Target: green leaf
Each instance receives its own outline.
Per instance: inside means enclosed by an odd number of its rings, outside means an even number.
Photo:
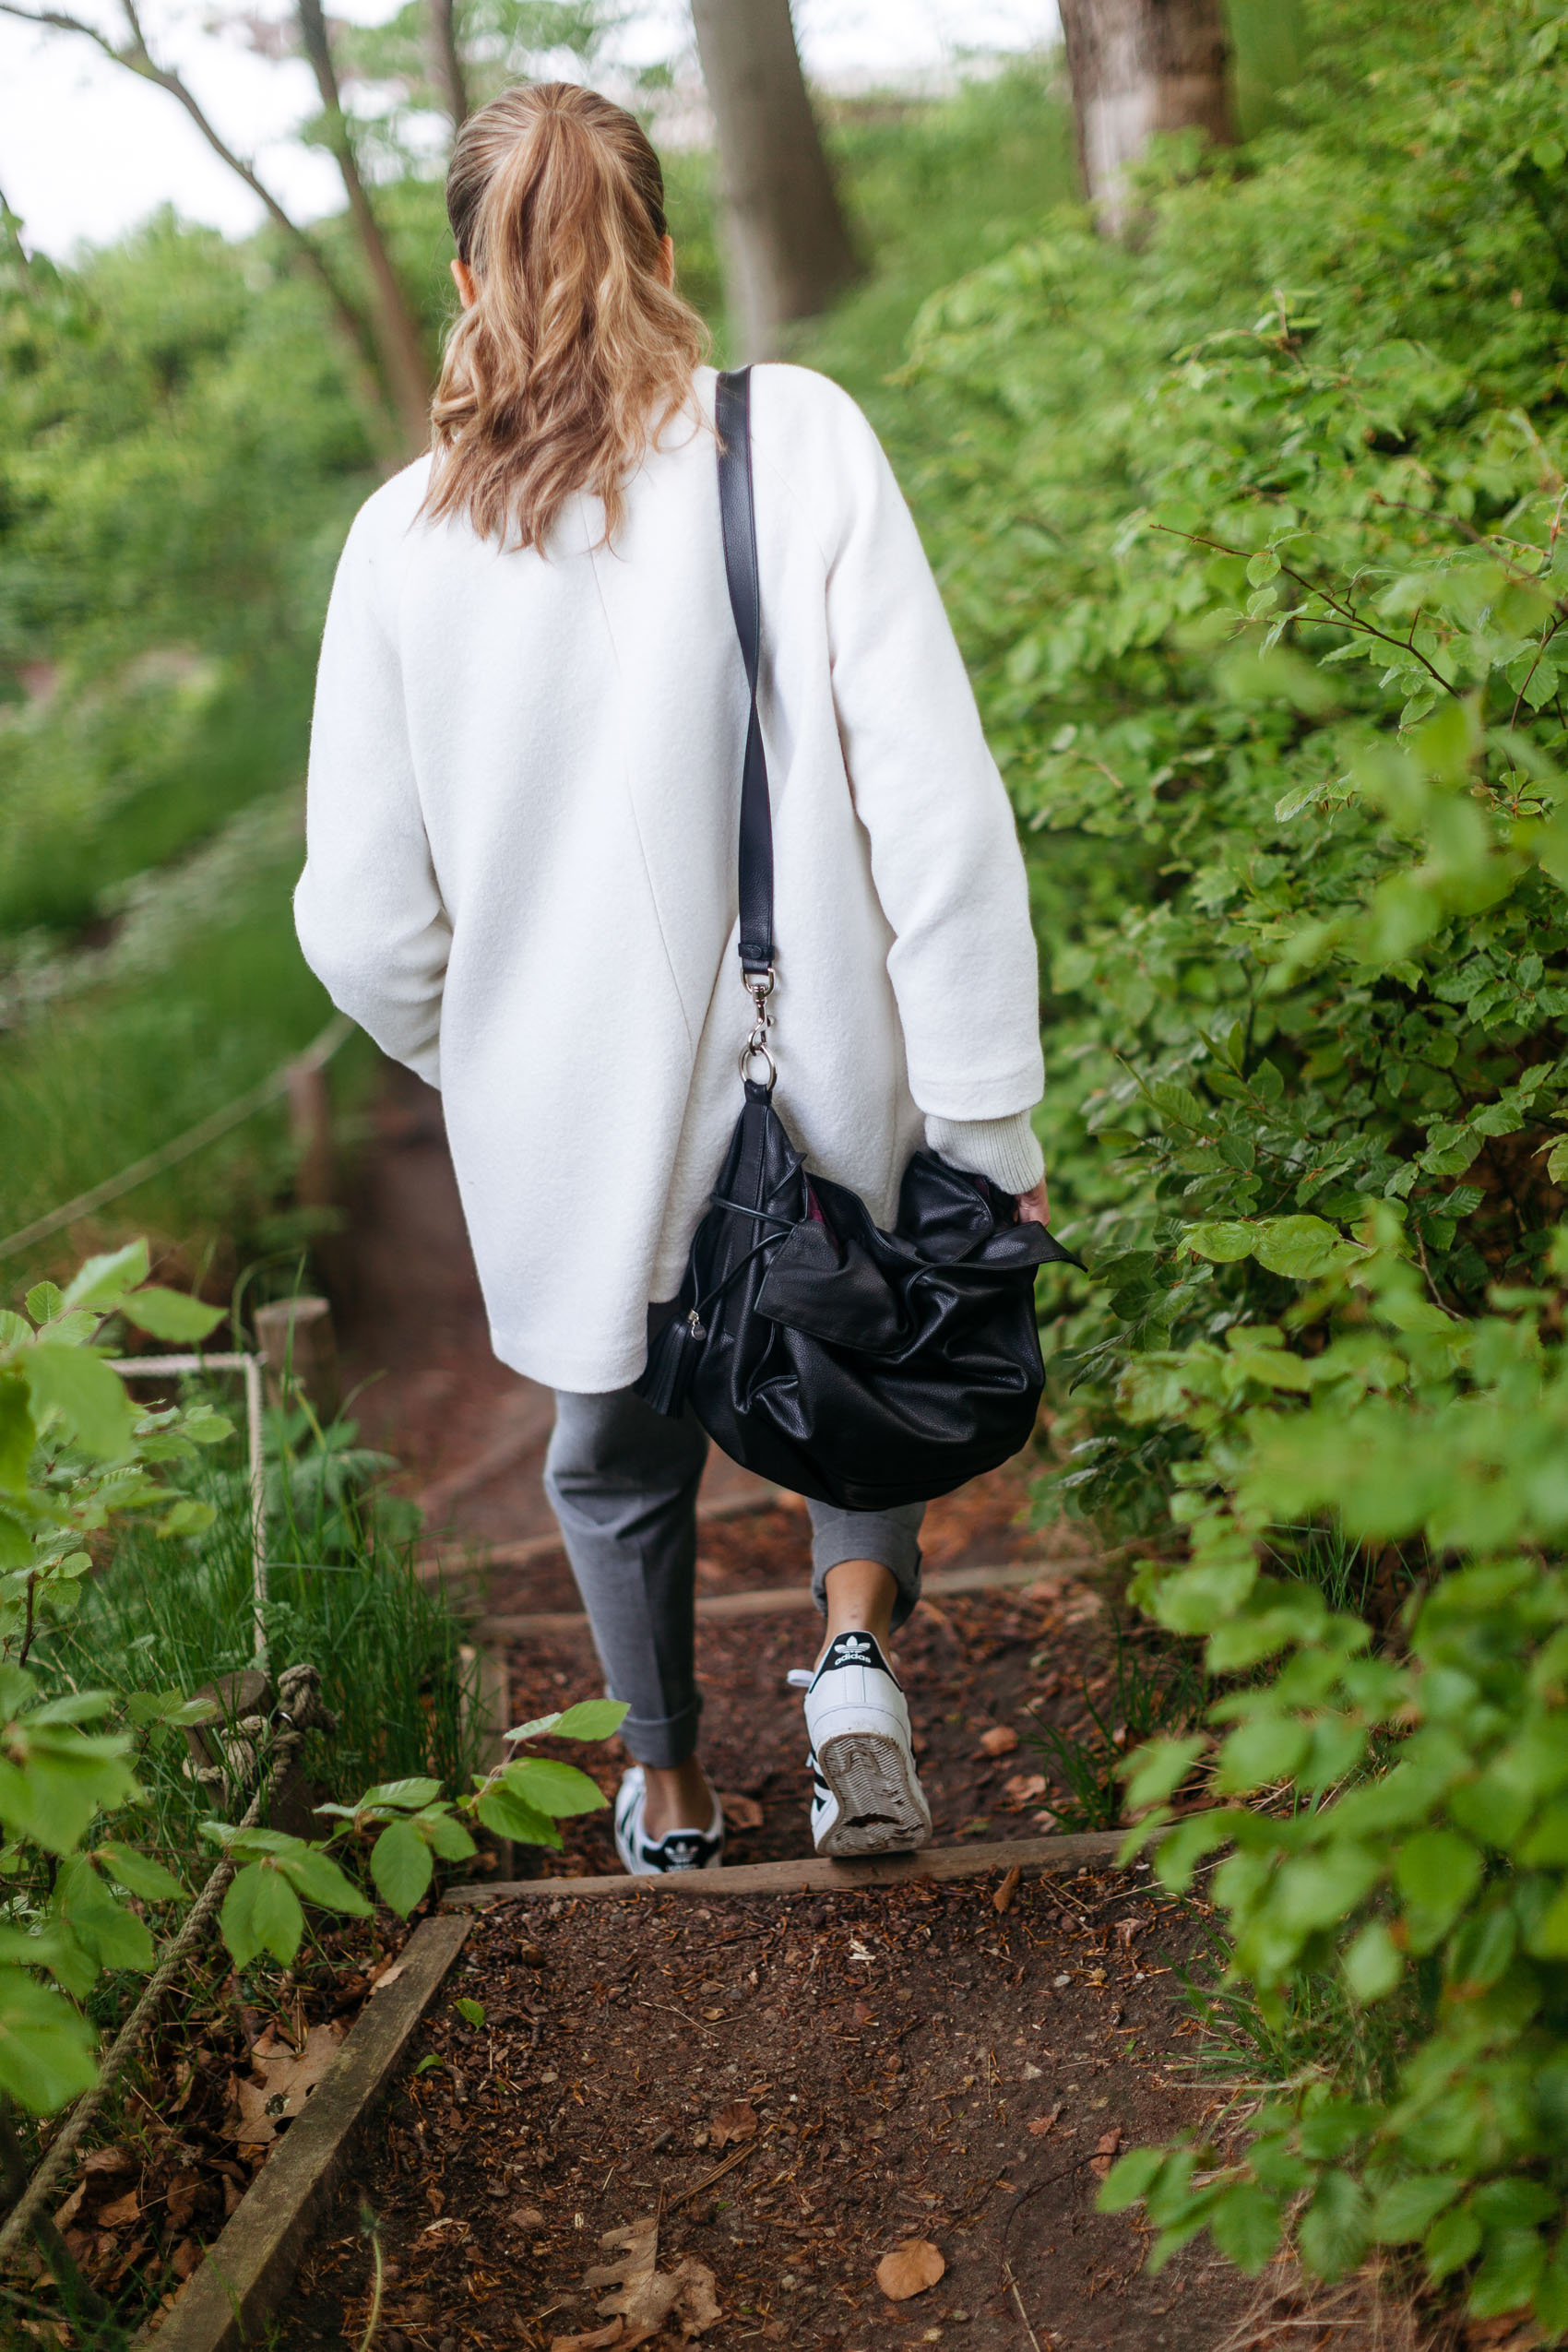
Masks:
[[[286,1850],[279,1853],[276,1860],[302,1898],[317,1907],[354,1917],[371,1916],[374,1907],[337,1864],[326,1853],[301,1841],[290,1840]]]
[[[141,1239],[113,1252],[88,1259],[75,1275],[63,1298],[65,1309],[106,1309],[116,1305],[126,1291],[146,1281],[149,1262],[147,1241]]]
[[[20,1361],[39,1416],[54,1409],[83,1450],[102,1459],[119,1459],[130,1451],[136,1415],[122,1382],[101,1359],[80,1348],[41,1342],[26,1352]]]
[[[1151,1741],[1135,1751],[1121,1768],[1126,1782],[1126,1805],[1132,1812],[1162,1802],[1179,1788],[1194,1764],[1208,1746],[1207,1735],[1197,1733],[1179,1738],[1169,1737]]]
[[[479,2029],[484,2025],[486,2013],[481,2003],[467,1997],[460,1997],[454,2002],[454,2007],[458,2016],[472,2028]]]
[[[1298,2227],[1298,2246],[1304,2267],[1325,2280],[1336,2279],[1360,2263],[1367,2248],[1369,2216],[1366,2198],[1358,2181],[1346,2172],[1325,2171]]]
[[[1294,1716],[1269,1713],[1240,1726],[1222,1742],[1214,1786],[1222,1793],[1242,1794],[1292,1777],[1306,1755],[1313,1738],[1309,1726]]]
[[[42,1324],[57,1318],[64,1310],[64,1294],[53,1281],[43,1281],[30,1289],[25,1298],[26,1310],[35,1324]]]
[[[1196,1223],[1187,1228],[1182,1237],[1182,1248],[1216,1263],[1236,1263],[1250,1254],[1257,1242],[1261,1229],[1259,1226],[1235,1219]]]
[[[504,1766],[500,1777],[503,1784],[529,1808],[552,1817],[580,1814],[603,1809],[608,1800],[593,1780],[577,1768],[549,1758],[532,1757]]]
[[[1337,1925],[1356,1907],[1380,1878],[1383,1868],[1377,1856],[1345,1840],[1313,1854],[1289,1859],[1278,1872],[1271,1895],[1271,1906],[1277,1918],[1291,1928],[1307,1930]]]
[[[488,1783],[480,1792],[474,1810],[480,1822],[499,1837],[560,1849],[564,1841],[552,1820],[529,1806],[498,1780]]]
[[[1479,2220],[1467,2206],[1452,2207],[1440,2214],[1426,2233],[1422,2247],[1430,2277],[1438,2282],[1470,2261],[1480,2247],[1483,2233]]]
[[[159,1903],[185,1898],[188,1891],[180,1880],[162,1864],[131,1847],[107,1842],[95,1848],[95,1859],[130,1893],[145,1900]]]
[[[469,1859],[477,1849],[466,1829],[445,1809],[422,1813],[416,1817],[421,1834],[437,1856],[447,1861],[458,1861]]]
[[[1208,2212],[1209,2230],[1219,2251],[1246,2275],[1258,2275],[1273,2258],[1280,2233],[1282,2215],[1278,2201],[1254,2183],[1241,2183],[1224,2191]]]
[[[1391,2184],[1373,2203],[1370,2219],[1371,2237],[1375,2243],[1405,2243],[1424,2238],[1437,2215],[1447,2209],[1463,2191],[1466,2182],[1458,2175],[1412,2175]]]
[[[265,1949],[287,1966],[294,1960],[303,1930],[303,1915],[297,1895],[272,1860],[258,1860],[241,1869],[224,1896],[220,1921],[221,1935],[237,1968],[243,1969]]]
[[[576,1703],[550,1721],[551,1736],[582,1741],[596,1741],[610,1738],[618,1730],[628,1711],[627,1704],[608,1700],[592,1700]],[[521,1731],[507,1735],[511,1739],[523,1739],[537,1735],[537,1728],[525,1728]]]
[[[1419,1833],[1401,1847],[1395,1859],[1394,1879],[1406,1901],[1408,1944],[1411,1950],[1420,1954],[1433,1949],[1474,1893],[1483,1871],[1482,1857],[1477,1847],[1453,1831],[1435,1827]]]
[[[387,1806],[417,1812],[441,1796],[441,1783],[434,1778],[411,1776],[378,1784],[366,1791],[354,1810],[361,1811],[378,1806]]]
[[[1095,2198],[1097,2210],[1108,2214],[1118,2213],[1143,2200],[1166,2162],[1168,2151],[1161,2147],[1145,2146],[1129,2151],[1115,2163]]]
[[[1350,1992],[1364,2006],[1384,1999],[1396,1989],[1404,1972],[1404,1955],[1384,1923],[1375,1920],[1363,1927],[1342,1955],[1341,1965]]]
[[[19,1968],[0,1968],[0,2089],[30,2113],[52,2114],[92,2085],[97,2077],[92,2030],[67,2002]]]
[[[20,1372],[0,1375],[0,1489],[15,1494],[26,1493],[28,1471],[38,1436],[30,1408],[28,1384]]]
[[[1469,2287],[1468,2310],[1479,2320],[1514,2312],[1530,2302],[1546,2268],[1546,2245],[1534,2228],[1509,2228],[1487,2236],[1481,2263]]]
[[[411,2072],[416,2077],[445,2064],[445,2059],[439,2053],[432,2052],[424,2055]]]
[[[1198,1862],[1217,1847],[1229,1842],[1234,1834],[1233,1820],[1225,1813],[1215,1812],[1189,1815],[1161,1840],[1155,1851],[1155,1869],[1162,1883],[1172,1892],[1182,1893],[1189,1887]]]
[[[161,1286],[149,1286],[136,1289],[120,1301],[121,1311],[133,1324],[153,1336],[173,1343],[191,1343],[206,1337],[223,1318],[226,1310]]]
[[[1358,1254],[1346,1245],[1336,1229],[1319,1218],[1308,1215],[1262,1220],[1254,1247],[1257,1259],[1268,1270],[1294,1279],[1313,1279]]]
[[[213,1504],[190,1497],[181,1497],[156,1522],[156,1531],[160,1537],[172,1538],[190,1537],[207,1532],[215,1524],[217,1514]]]
[[[370,1856],[370,1872],[384,1901],[401,1916],[406,1918],[429,1889],[434,1870],[431,1850],[412,1822],[402,1818],[390,1823],[376,1840]]]

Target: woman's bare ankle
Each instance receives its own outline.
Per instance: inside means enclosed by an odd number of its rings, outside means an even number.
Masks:
[[[712,1817],[713,1793],[700,1763],[694,1757],[671,1769],[644,1765],[644,1825],[646,1836],[656,1842],[673,1830],[691,1829],[707,1833]]]
[[[885,1649],[891,1636],[891,1621],[899,1588],[892,1574],[884,1564],[867,1560],[847,1560],[827,1570],[825,1580],[827,1612],[826,1629],[817,1661],[819,1665],[834,1641],[846,1632],[870,1633]]]

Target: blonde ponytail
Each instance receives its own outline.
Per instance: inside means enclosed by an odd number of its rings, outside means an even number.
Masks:
[[[424,509],[431,517],[465,516],[481,536],[520,547],[542,547],[566,500],[586,490],[602,502],[606,540],[623,519],[624,485],[647,449],[685,403],[708,339],[699,315],[662,282],[663,184],[659,160],[635,117],[593,91],[552,82],[512,89],[471,116],[457,136],[446,183],[446,205],[459,256],[474,272],[476,299],[453,327],[433,409],[434,468]]]

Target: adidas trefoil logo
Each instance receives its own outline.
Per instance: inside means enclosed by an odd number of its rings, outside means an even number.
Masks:
[[[859,1663],[870,1658],[872,1653],[872,1645],[870,1641],[853,1634],[841,1637],[837,1645],[837,1663]]]

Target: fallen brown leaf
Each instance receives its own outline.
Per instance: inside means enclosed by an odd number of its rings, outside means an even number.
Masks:
[[[276,2139],[279,2122],[300,2112],[308,2096],[332,2063],[344,2037],[345,2028],[335,2021],[313,2025],[297,2051],[270,2025],[252,2049],[253,2076],[234,2081],[234,2102],[239,2120],[230,2127],[229,2135],[243,2145],[262,2146]]]
[[[194,2239],[185,2238],[175,2249],[171,2261],[176,2275],[183,2282],[190,2277],[201,2262],[201,2249]]]
[[[997,1726],[983,1733],[979,1745],[988,1758],[997,1759],[1013,1752],[1018,1747],[1018,1733],[1011,1726]]]
[[[913,2298],[935,2285],[944,2275],[945,2263],[938,2249],[929,2240],[917,2239],[906,2241],[883,2257],[875,2271],[876,2283],[889,2300],[899,2301]]]
[[[747,2139],[756,2132],[758,2120],[755,2112],[749,2101],[742,2100],[731,2103],[718,2111],[712,2119],[711,2132],[712,2143],[716,2149]]]
[[[762,1827],[764,1821],[763,1808],[755,1800],[740,1793],[719,1792],[719,1799],[728,1826],[739,1831],[753,1831]]]
[[[1022,1878],[1021,1867],[1014,1864],[1007,1871],[992,1896],[992,1907],[998,1914],[1005,1913],[1011,1907],[1016,1895]]]
[[[609,2286],[614,2290],[597,2305],[600,2314],[614,2314],[627,2332],[609,2341],[629,2347],[657,2334],[671,2317],[676,2318],[687,2338],[701,2334],[720,2317],[712,2272],[694,2257],[686,2257],[669,2274],[657,2269],[658,2216],[648,2215],[623,2230],[607,2232],[600,2239],[600,2250],[615,2257],[588,2270],[583,2282],[587,2288]]]
[[[1090,2168],[1097,2178],[1102,2180],[1107,2178],[1122,2143],[1123,2135],[1119,2127],[1113,2127],[1099,2139],[1094,2156],[1090,2160]]]
[[[186,2228],[193,2216],[203,2185],[201,2173],[192,2168],[184,2168],[172,2177],[166,2193],[166,2213],[172,2227],[177,2230]]]
[[[74,2222],[86,2196],[89,2185],[85,2180],[79,2182],[53,2215],[55,2227],[63,2232]]]
[[[609,2352],[609,2347],[624,2346],[628,2340],[624,2322],[619,2317],[605,2327],[586,2333],[552,2337],[550,2352]]]
[[[110,2229],[115,2229],[128,2226],[139,2218],[141,2209],[138,2195],[133,2189],[100,2209],[96,2218],[100,2227]]]
[[[405,1963],[400,1959],[374,1977],[371,1985],[369,1997],[374,1998],[396,1981],[403,1972]]]
[[[1048,2136],[1053,2129],[1063,2111],[1063,2102],[1059,2099],[1047,2114],[1030,2120],[1027,2127],[1030,2136],[1040,2137]]]
[[[120,2176],[137,2169],[137,2159],[125,2148],[117,2145],[92,2150],[84,2160],[82,2170],[85,2177]]]
[[[1047,1787],[1046,1777],[1043,1774],[1036,1773],[1028,1775],[1016,1774],[1009,1777],[1004,1785],[1004,1795],[1011,1805],[1021,1807],[1045,1795]]]

